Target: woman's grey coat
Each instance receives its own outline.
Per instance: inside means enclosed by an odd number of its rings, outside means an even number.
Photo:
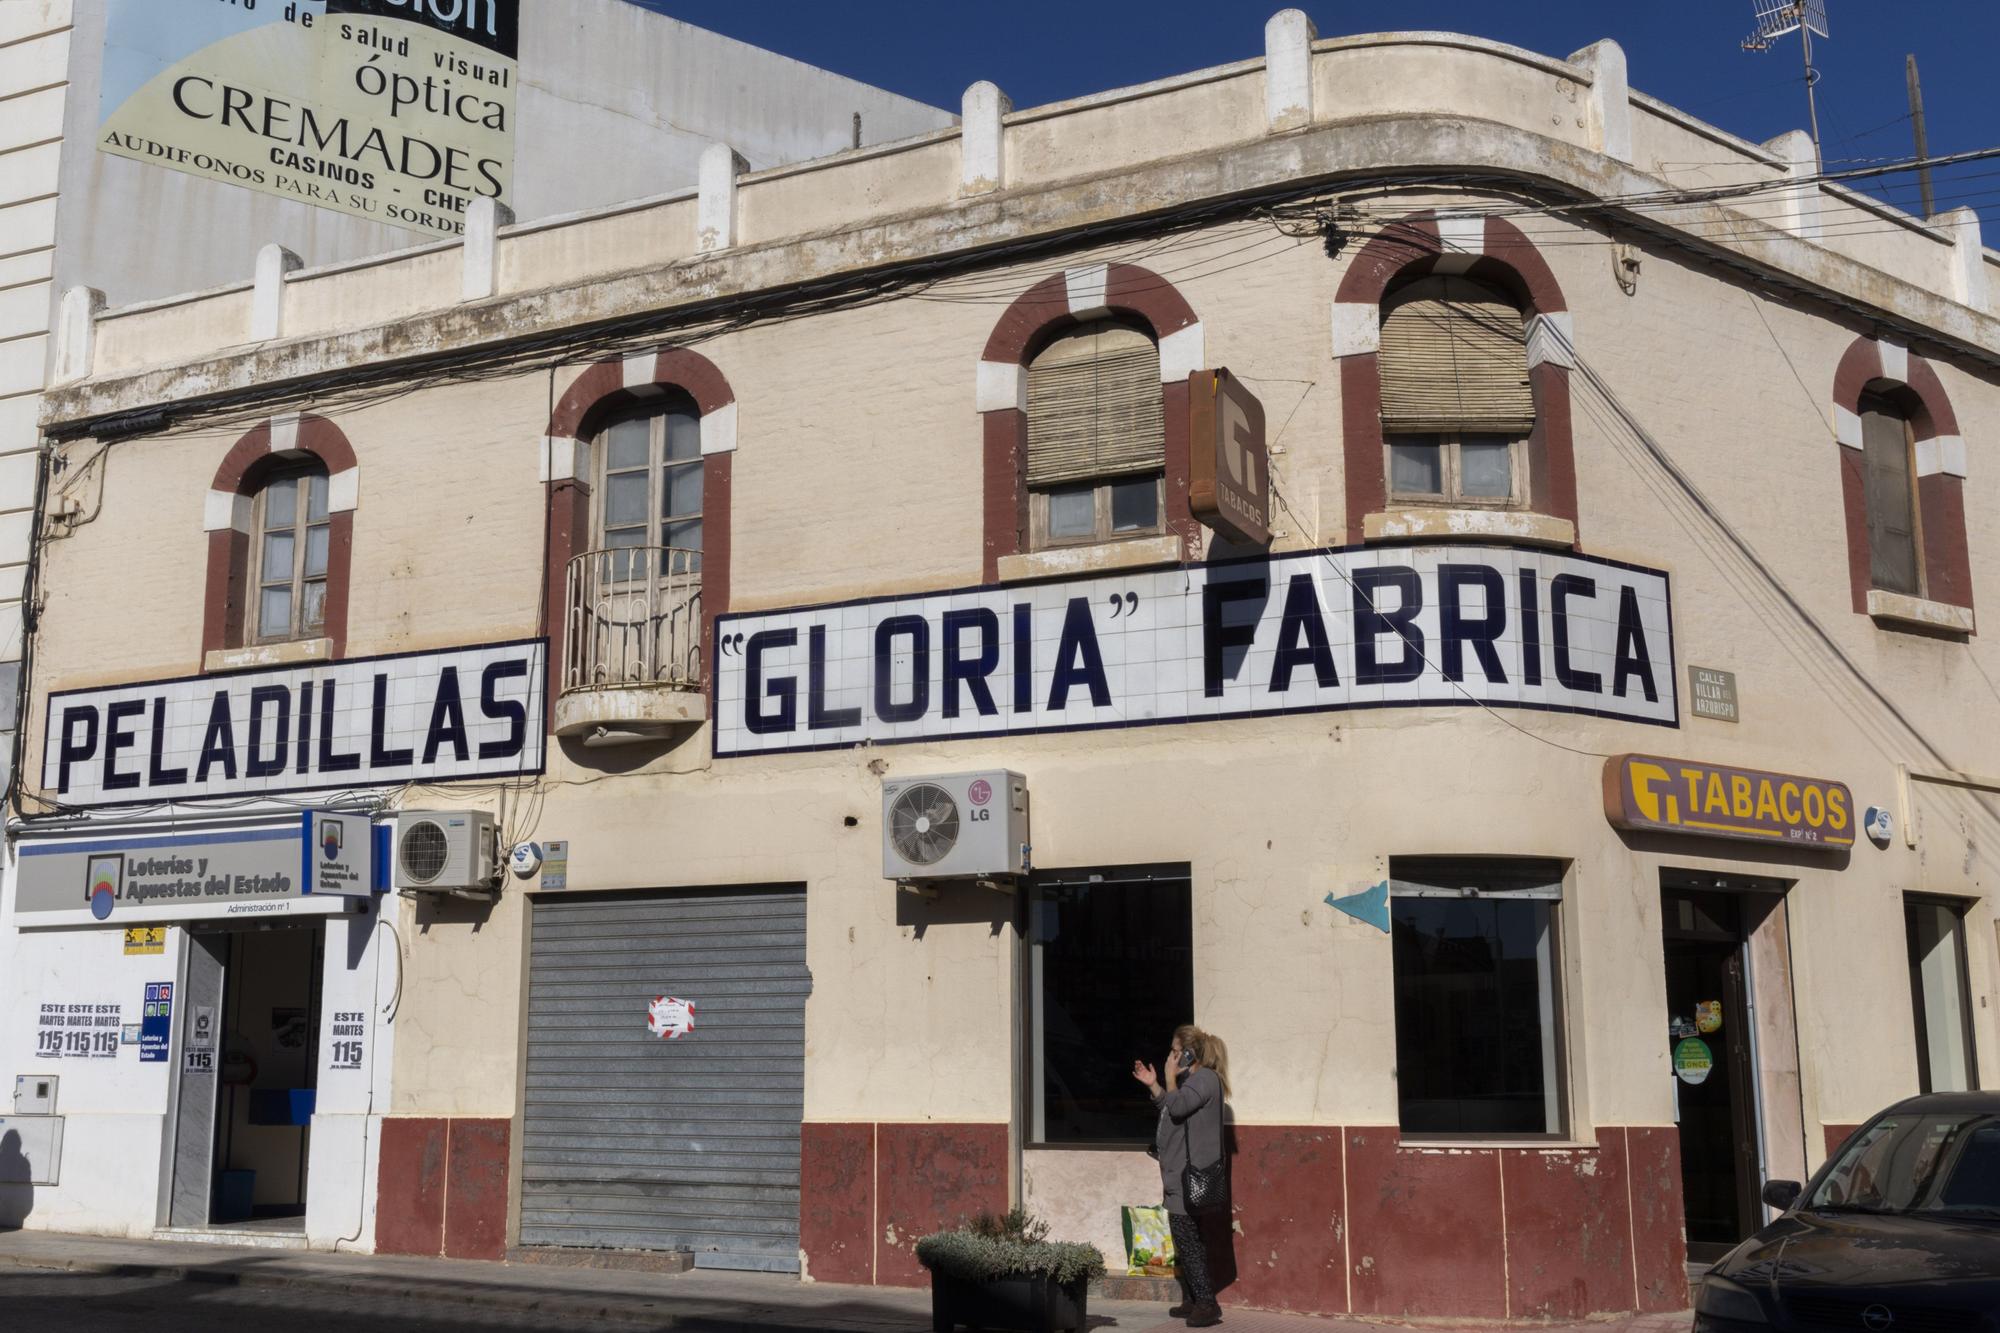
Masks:
[[[1219,1076],[1203,1066],[1191,1070],[1174,1090],[1159,1098],[1160,1113],[1156,1135],[1165,1206],[1170,1214],[1189,1215],[1182,1196],[1183,1173],[1191,1154],[1197,1169],[1208,1170],[1223,1160],[1224,1102]]]

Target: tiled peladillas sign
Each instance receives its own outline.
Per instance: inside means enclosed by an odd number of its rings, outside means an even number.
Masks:
[[[1629,754],[1609,757],[1604,768],[1603,789],[1606,816],[1615,827],[1761,842],[1846,847],[1854,844],[1855,814],[1850,789],[1836,781],[1647,755]]]

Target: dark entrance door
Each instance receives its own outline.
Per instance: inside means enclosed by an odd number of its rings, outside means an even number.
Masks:
[[[1754,1057],[1747,997],[1742,899],[1734,893],[1677,886],[1671,871],[1663,877],[1662,900],[1669,1031],[1666,1035],[1673,1056],[1683,1195],[1690,1258],[1699,1261],[1718,1258],[1758,1226],[1760,1178]]]
[[[315,1108],[324,929],[315,921],[311,925],[229,931],[217,937],[224,966],[215,1060],[218,1095],[213,1133],[213,1175],[207,1221],[210,1226],[255,1225],[272,1231],[304,1231],[311,1116]]]

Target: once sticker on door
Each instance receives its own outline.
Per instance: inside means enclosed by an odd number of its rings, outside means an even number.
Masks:
[[[1697,1038],[1688,1038],[1678,1043],[1673,1052],[1673,1062],[1675,1073],[1681,1081],[1691,1085],[1699,1085],[1709,1077],[1713,1067],[1712,1053],[1707,1043]]]
[[[667,996],[657,996],[648,1006],[648,1026],[653,1035],[669,1040],[676,1040],[694,1030],[695,1002]]]

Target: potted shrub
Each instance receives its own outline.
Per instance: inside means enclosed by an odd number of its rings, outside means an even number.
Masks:
[[[925,1236],[916,1243],[915,1255],[931,1274],[935,1333],[949,1333],[958,1326],[1039,1333],[1086,1329],[1088,1282],[1106,1272],[1102,1253],[1090,1244],[1049,1241],[1047,1225],[1018,1208],[999,1218],[986,1213],[956,1229]]]

